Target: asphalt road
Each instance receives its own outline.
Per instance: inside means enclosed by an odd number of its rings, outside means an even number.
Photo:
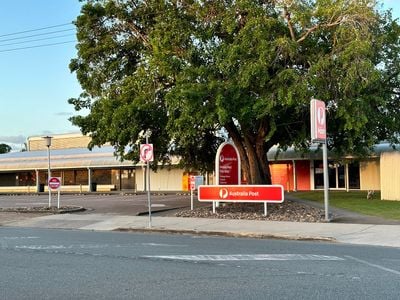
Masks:
[[[147,194],[95,194],[62,194],[60,198],[60,206],[81,206],[87,209],[87,213],[91,212],[130,215],[137,215],[148,210],[148,203]],[[33,194],[31,195],[0,195],[0,207],[5,208],[18,207],[49,206],[48,194]],[[151,195],[152,211],[154,212],[185,207],[190,207],[190,195],[184,195],[172,194],[158,195]],[[52,193],[52,206],[57,206],[57,195]],[[196,200],[196,205],[200,205]]]
[[[400,253],[398,249],[379,247],[356,246],[322,243],[192,236],[186,235],[174,236],[168,235],[107,232],[65,231],[59,230],[0,228],[0,298],[5,299],[398,299],[400,287]]]

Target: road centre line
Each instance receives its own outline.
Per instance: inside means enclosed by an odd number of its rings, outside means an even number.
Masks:
[[[292,261],[296,260],[319,261],[343,261],[344,259],[339,257],[333,256],[320,255],[308,254],[256,254],[250,255],[236,254],[234,255],[169,255],[147,256],[142,256],[145,258],[153,258],[174,260],[197,261]]]
[[[371,263],[368,262],[354,257],[352,256],[343,256],[347,258],[358,262],[369,266],[372,267],[377,268],[384,271],[392,273],[398,275],[400,275],[400,271],[392,270],[394,269],[387,268],[383,266]]]

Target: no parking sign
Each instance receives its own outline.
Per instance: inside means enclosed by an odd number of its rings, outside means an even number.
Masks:
[[[60,190],[61,186],[61,177],[51,177],[48,182],[48,185],[51,190],[58,190],[56,191]]]

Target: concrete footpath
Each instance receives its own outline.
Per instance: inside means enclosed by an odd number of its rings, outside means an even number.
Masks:
[[[149,225],[149,216],[131,216],[93,213],[91,214],[68,214],[50,215],[3,223],[3,226],[18,227],[49,228],[106,231],[118,230],[127,231],[149,231],[171,233],[177,233],[200,234],[263,238],[274,238],[298,240],[316,240],[354,244],[383,246],[400,247],[400,225],[349,224],[337,223],[313,223],[291,222],[259,221],[223,219],[188,218],[163,216],[153,216],[151,222],[151,229]]]

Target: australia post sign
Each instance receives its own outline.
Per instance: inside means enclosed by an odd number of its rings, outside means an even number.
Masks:
[[[223,202],[261,202],[282,203],[284,200],[284,190],[282,185],[212,185],[214,186],[201,185],[198,189],[198,200],[204,202],[220,201]]]
[[[241,178],[241,169],[239,152],[238,151],[234,144],[229,143],[225,142],[226,143],[221,144],[217,151],[215,163],[216,175],[216,185],[239,185]]]

